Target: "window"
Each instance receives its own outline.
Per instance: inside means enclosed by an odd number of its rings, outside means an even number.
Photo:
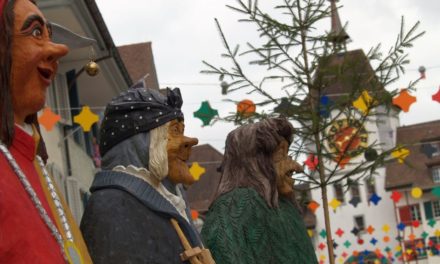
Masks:
[[[440,200],[433,200],[435,201],[430,201],[424,202],[425,216],[427,220],[435,218],[440,218]]]
[[[335,183],[334,186],[335,198],[341,202],[341,203],[345,203],[343,187],[340,183]]]
[[[433,182],[439,184],[440,182],[440,166],[435,166],[437,167],[432,167],[431,170]]]
[[[431,144],[434,149],[435,149],[432,155],[433,157],[438,156],[440,156],[440,145],[438,144]]]
[[[365,229],[365,225],[364,216],[360,215],[362,216],[355,216],[354,219],[355,227],[360,231],[364,231]]]
[[[413,240],[408,240],[404,242],[405,250],[406,251],[411,250],[411,254],[407,254],[407,260],[409,261],[423,259],[427,258],[427,251],[426,251],[424,239],[415,239]]]
[[[421,221],[421,217],[420,208],[418,204],[413,204],[415,205],[411,205],[400,207],[399,210],[400,221],[406,225],[410,225],[412,222],[416,220]]]
[[[72,125],[72,121],[70,107],[69,96],[68,94],[69,90],[67,86],[67,80],[65,75],[61,74],[56,74],[55,78],[50,87],[48,88],[47,105],[50,106],[52,111],[57,114],[61,116],[60,122],[68,125]]]
[[[352,198],[358,198],[360,202],[361,200],[360,192],[359,187],[359,185],[356,183],[355,183],[351,185],[350,189]]]
[[[432,206],[433,216],[436,217],[440,217],[440,201],[438,200],[436,201],[432,201]]]
[[[369,205],[370,203],[370,199],[372,195],[376,193],[375,183],[375,179],[373,178],[368,178],[370,179],[366,179],[365,182],[367,194],[367,199]]]

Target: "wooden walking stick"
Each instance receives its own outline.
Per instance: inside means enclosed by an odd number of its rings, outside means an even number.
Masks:
[[[215,262],[212,257],[210,251],[207,249],[198,247],[192,248],[190,244],[185,235],[181,229],[178,223],[175,219],[171,218],[170,220],[180,239],[183,247],[185,251],[182,253],[180,255],[182,261],[185,261],[189,260],[191,264],[215,264]]]

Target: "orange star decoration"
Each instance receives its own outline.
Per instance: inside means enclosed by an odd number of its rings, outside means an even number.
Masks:
[[[411,241],[414,241],[416,237],[412,232],[408,237]]]
[[[193,162],[191,168],[189,170],[190,173],[196,181],[198,181],[202,175],[206,172],[205,168],[200,166],[198,162]]]
[[[413,188],[411,191],[411,195],[412,197],[417,199],[421,197],[423,194],[423,192],[421,188],[417,187]]]
[[[390,237],[388,236],[384,236],[383,239],[384,242],[387,243],[390,241]]]
[[[309,210],[313,213],[317,212],[316,211],[319,207],[320,206],[318,202],[317,204],[317,202],[312,200],[312,201],[309,202],[308,206],[307,206]]]
[[[330,207],[334,208],[332,209],[335,210],[341,205],[341,202],[335,198],[333,198],[331,202],[329,202]]]
[[[393,104],[397,105],[400,108],[405,112],[408,112],[411,105],[417,101],[416,97],[413,96],[408,93],[407,89],[403,89],[397,97],[393,98]]]
[[[61,118],[61,116],[57,114],[54,113],[50,108],[51,107],[45,107],[41,115],[38,117],[38,121],[47,131],[51,131],[55,125]]]
[[[79,115],[74,116],[74,122],[78,124],[83,128],[84,132],[89,132],[93,124],[99,121],[99,116],[95,114],[90,110],[89,106],[83,106],[81,111]]]
[[[198,211],[191,209],[191,217],[193,220],[197,220],[199,218],[199,214]]]
[[[367,229],[367,231],[370,235],[375,231],[374,226],[373,228],[370,224]]]
[[[391,153],[391,155],[393,158],[398,159],[399,164],[400,163],[403,163],[406,158],[410,153],[410,151],[406,148],[399,148]]]
[[[374,101],[374,100],[369,94],[367,91],[363,91],[361,95],[358,98],[358,99],[353,102],[353,106],[360,111],[365,114],[367,114],[370,108]]]

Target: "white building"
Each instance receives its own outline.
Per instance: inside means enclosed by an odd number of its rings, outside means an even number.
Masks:
[[[120,57],[94,0],[75,1],[71,0],[39,0],[38,5],[48,20],[67,27],[77,34],[98,40],[93,46],[93,50],[89,47],[71,50],[69,54],[60,60],[58,75],[48,91],[47,105],[51,107],[55,113],[61,115],[61,119],[51,131],[47,131],[41,126],[42,135],[45,141],[49,156],[48,167],[66,198],[76,220],[80,221],[88,195],[88,191],[97,169],[93,160],[97,153],[93,140],[98,137],[98,127],[94,125],[91,132],[86,133],[77,125],[73,121],[73,116],[80,112],[82,106],[90,106],[92,111],[98,114],[103,111],[108,101],[131,85],[132,81]],[[97,60],[100,67],[100,73],[94,77],[90,77],[81,68],[92,59]]]

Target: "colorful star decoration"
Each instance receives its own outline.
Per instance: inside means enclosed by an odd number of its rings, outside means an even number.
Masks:
[[[391,197],[391,199],[395,202],[393,203],[398,203],[402,197],[402,194],[401,193],[397,191],[393,191]]]
[[[347,248],[350,248],[351,244],[352,245],[349,240],[347,240],[344,242],[344,246]]]
[[[335,210],[341,205],[341,202],[335,198],[333,198],[331,202],[329,202],[330,207],[334,208],[332,209]]]
[[[305,164],[309,169],[310,170],[316,170],[316,168],[318,164],[318,157],[312,154],[309,154],[309,155],[306,161],[305,160]]]
[[[375,205],[377,206],[379,202],[380,202],[382,198],[375,193],[372,195],[371,196],[369,200],[370,201]]]
[[[328,96],[324,95],[325,96],[321,96],[320,100],[319,109],[319,115],[325,118],[327,118],[330,116],[330,112],[329,110],[331,106],[333,103]]]
[[[373,233],[374,233],[375,230],[374,227],[373,227],[370,225],[369,225],[366,231],[371,235]]]
[[[409,156],[410,152],[411,151],[406,148],[399,148],[391,153],[391,156],[396,159],[397,159],[399,163],[403,163],[407,156]]]
[[[47,131],[51,131],[55,125],[61,118],[61,116],[56,114],[52,111],[50,107],[45,107],[41,115],[38,117],[38,121]]]
[[[81,111],[79,115],[74,116],[74,122],[78,124],[83,128],[84,132],[89,132],[93,124],[99,121],[99,116],[95,114],[92,112],[91,111],[89,106],[83,106]]]
[[[423,191],[422,189],[418,187],[413,187],[415,188],[412,188],[411,192],[411,196],[414,198],[418,199],[419,198],[423,195]]]
[[[194,117],[198,118],[203,122],[203,126],[206,126],[210,124],[212,119],[216,116],[218,116],[218,111],[212,108],[211,107],[208,101],[203,101],[199,109],[195,112],[193,114]]]
[[[433,95],[432,96],[432,100],[434,101],[438,101],[436,102],[440,103],[440,86],[439,89],[437,93]]]
[[[319,234],[324,240],[327,236],[327,233],[325,229],[322,229],[320,233]]]
[[[191,167],[190,167],[189,171],[193,178],[197,181],[200,179],[201,175],[202,175],[206,172],[205,168],[200,166],[198,162],[193,162]]]
[[[340,228],[339,227],[335,233],[337,236],[342,237],[342,236],[344,233],[344,231]]]
[[[432,194],[438,197],[440,197],[440,187],[435,187],[431,192]]]
[[[313,213],[315,213],[318,208],[319,208],[320,204],[315,201],[312,200],[312,202],[311,200],[307,206],[309,210]]]
[[[435,226],[436,222],[436,220],[432,219],[431,219],[428,221],[428,225],[432,228]]]
[[[353,106],[364,114],[367,114],[374,100],[369,94],[367,91],[363,91],[361,95],[358,98],[358,99],[353,102]]]
[[[326,246],[325,244],[321,242],[318,247],[320,250],[324,250]]]
[[[384,224],[382,228],[382,230],[386,233],[388,233],[390,230],[390,226],[388,224]]]
[[[393,104],[398,106],[400,108],[405,112],[408,112],[411,105],[417,101],[416,97],[413,96],[408,93],[407,89],[403,89],[397,97],[393,98]]]
[[[356,209],[357,206],[361,201],[359,197],[352,197],[352,199],[350,199],[349,203],[353,205],[353,207],[355,207]]]

